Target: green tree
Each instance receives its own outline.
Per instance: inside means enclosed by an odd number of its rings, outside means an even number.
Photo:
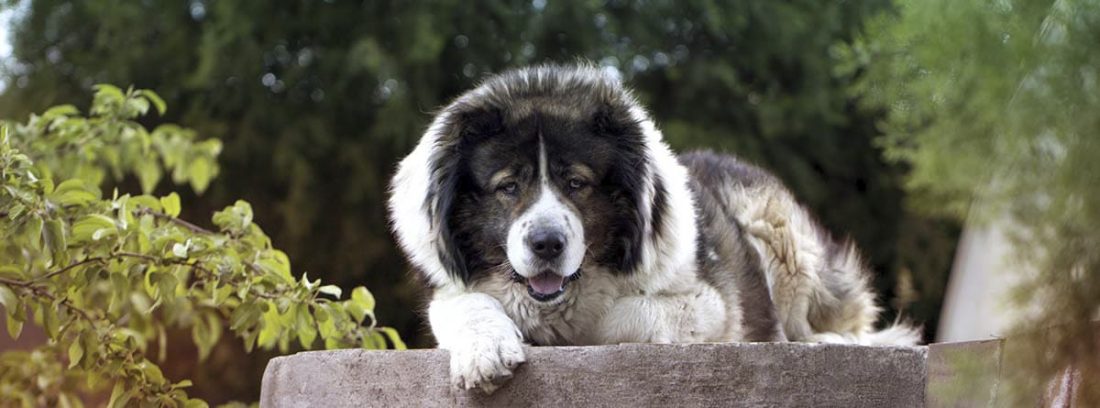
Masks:
[[[776,171],[837,235],[852,237],[865,251],[884,303],[891,301],[933,333],[958,230],[955,220],[915,213],[906,207],[901,166],[884,161],[873,142],[881,112],[858,109],[847,89],[860,71],[837,71],[841,48],[861,32],[865,18],[890,6],[888,0],[861,0],[840,2],[751,0],[722,4],[701,0],[551,2],[516,0],[409,2],[297,1],[289,2],[236,1],[6,0],[19,11],[13,29],[13,58],[3,70],[9,87],[0,97],[0,117],[20,117],[61,100],[83,100],[94,83],[130,83],[158,90],[175,108],[165,117],[226,141],[218,180],[202,198],[183,193],[189,205],[183,216],[193,219],[241,198],[257,203],[256,216],[297,264],[342,288],[363,283],[379,294],[377,310],[415,345],[431,345],[419,315],[418,290],[390,236],[384,210],[387,179],[399,157],[409,152],[435,109],[473,85],[486,73],[544,61],[571,62],[580,57],[619,71],[654,114],[676,149],[713,148],[737,153]],[[901,276],[911,276],[917,301],[894,292]]]
[[[289,260],[253,221],[252,207],[242,200],[212,215],[216,230],[208,230],[179,218],[182,203],[176,192],[160,197],[114,193],[105,199],[99,186],[107,175],[136,174],[147,194],[167,171],[175,183],[187,182],[201,192],[217,171],[216,158],[222,144],[214,138],[196,142],[194,132],[172,125],[161,125],[151,132],[133,120],[154,107],[161,114],[167,108],[157,94],[99,85],[88,118],[69,105],[54,107],[22,124],[0,123],[0,304],[3,308],[8,334],[17,339],[28,319],[44,330],[50,342],[28,352],[9,351],[0,356],[0,406],[81,406],[79,394],[112,385],[109,405],[205,406],[183,392],[192,382],[168,380],[154,360],[165,361],[169,329],[189,329],[201,360],[206,358],[226,327],[243,340],[246,351],[256,347],[288,351],[292,340],[308,350],[320,339],[325,348],[404,346],[392,328],[375,326],[374,299],[364,287],[356,287],[348,300],[339,301],[341,289],[292,275]]]
[[[862,41],[846,51],[857,65],[865,65],[869,73],[857,88],[870,108],[888,110],[881,142],[890,158],[912,166],[905,183],[918,207],[927,211],[967,219],[977,223],[996,221],[1006,225],[1015,243],[1014,271],[1024,271],[1011,299],[1020,313],[1004,356],[1010,385],[999,387],[1008,403],[1031,406],[1044,391],[1047,383],[1068,367],[1077,369],[1084,384],[1076,389],[1080,406],[1100,406],[1100,355],[1094,321],[1100,308],[1100,210],[1100,122],[1096,113],[1100,111],[1100,44],[1100,5],[1093,1],[901,1],[898,13],[883,16]]]

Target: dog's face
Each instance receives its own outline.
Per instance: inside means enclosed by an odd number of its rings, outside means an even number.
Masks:
[[[666,210],[671,201],[680,200],[682,208],[691,208],[689,196],[670,197],[664,183],[677,181],[676,162],[649,118],[619,81],[593,66],[547,66],[508,71],[461,95],[438,114],[413,151],[400,164],[392,182],[389,208],[398,241],[408,258],[432,287],[458,288],[489,284],[498,294],[502,282],[512,286],[506,289],[525,292],[538,304],[555,304],[575,286],[585,284],[581,272],[624,274],[670,262],[682,262],[693,254],[693,244],[674,237],[694,237],[694,221],[676,222],[678,216]]]
[[[551,303],[559,298],[586,267],[623,268],[629,254],[636,250],[630,236],[638,221],[635,199],[641,151],[625,141],[640,137],[628,121],[615,121],[606,108],[597,107],[588,112],[574,109],[549,109],[558,115],[541,110],[537,105],[520,113],[491,108],[464,113],[458,121],[460,139],[456,151],[454,200],[446,221],[451,234],[454,256],[463,260],[470,279],[475,280],[494,274],[506,274],[518,285],[526,285],[527,294],[537,301]]]

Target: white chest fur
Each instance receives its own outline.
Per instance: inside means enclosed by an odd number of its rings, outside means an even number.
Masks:
[[[632,279],[614,276],[604,270],[587,271],[579,281],[573,283],[559,300],[548,304],[535,301],[528,295],[524,286],[503,278],[491,279],[478,284],[474,289],[496,298],[527,340],[539,345],[578,345],[611,344],[629,342],[676,342],[735,341],[740,339],[740,311],[732,309],[711,286],[692,278],[689,283],[649,293],[632,285]]]

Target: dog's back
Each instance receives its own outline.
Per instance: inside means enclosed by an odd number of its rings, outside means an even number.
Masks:
[[[833,239],[794,198],[778,178],[759,168],[730,156],[703,151],[681,155],[680,160],[689,170],[700,213],[700,264],[704,279],[721,288],[724,281],[736,283],[738,303],[742,310],[744,338],[751,341],[785,340],[839,342],[865,344],[911,345],[917,343],[919,336],[915,329],[900,324],[876,333],[873,326],[880,310],[868,285],[868,274],[853,245]]]

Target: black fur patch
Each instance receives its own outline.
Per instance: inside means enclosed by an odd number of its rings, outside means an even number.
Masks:
[[[494,108],[482,109],[467,107],[458,107],[451,116],[452,120],[446,126],[440,141],[440,148],[430,162],[431,170],[431,182],[425,205],[429,215],[429,221],[437,232],[436,236],[438,255],[445,269],[465,282],[469,282],[470,274],[466,257],[457,242],[462,238],[453,232],[450,221],[453,207],[462,186],[461,181],[464,175],[462,151],[464,147],[480,142],[502,132],[503,124],[500,111]]]
[[[654,175],[654,195],[651,213],[652,232],[655,239],[659,239],[662,235],[664,231],[664,217],[668,210],[668,193],[664,185],[663,179],[658,175]]]
[[[660,225],[654,215],[660,216],[657,205],[652,206],[653,213],[645,214],[646,208],[642,195],[647,183],[652,182],[660,184],[660,180],[646,171],[649,165],[646,155],[646,148],[640,124],[631,117],[628,105],[607,103],[600,106],[593,117],[593,131],[611,140],[615,147],[615,155],[611,159],[612,170],[609,175],[609,185],[613,186],[612,196],[618,210],[614,220],[611,259],[606,260],[614,271],[625,274],[633,273],[640,264],[645,238],[645,223],[648,214],[655,230]],[[660,195],[660,199],[663,207],[664,196]]]

